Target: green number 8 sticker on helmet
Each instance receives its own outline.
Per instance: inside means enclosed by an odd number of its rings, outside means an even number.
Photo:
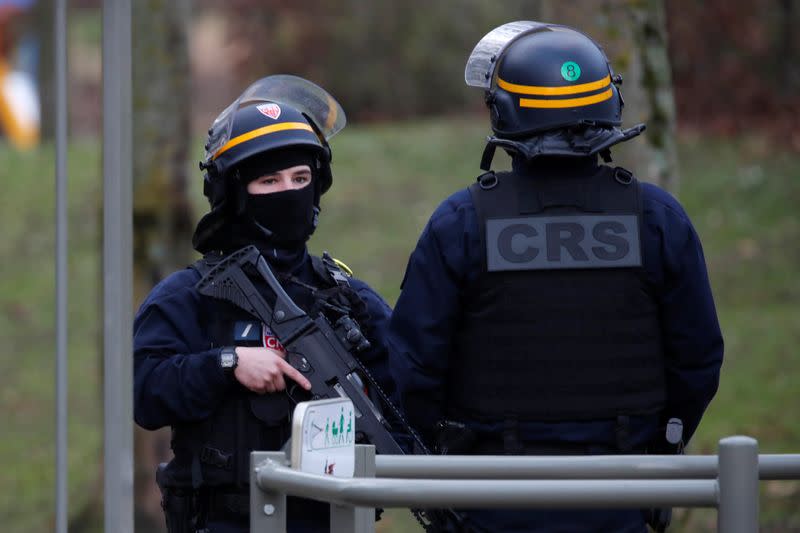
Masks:
[[[564,79],[568,81],[577,81],[581,74],[580,66],[577,63],[570,61],[564,63],[561,67],[561,74]]]

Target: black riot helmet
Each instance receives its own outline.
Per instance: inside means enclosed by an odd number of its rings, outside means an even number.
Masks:
[[[258,80],[251,85],[215,119],[208,133],[205,154],[199,166],[204,172],[204,193],[211,205],[211,211],[198,224],[193,241],[195,248],[204,253],[216,246],[224,232],[241,216],[245,206],[247,180],[255,176],[243,170],[254,166],[264,168],[272,158],[282,161],[302,159],[311,163],[315,191],[314,204],[319,212],[319,196],[328,190],[332,184],[331,153],[328,140],[345,126],[346,118],[343,109],[331,95],[310,81],[292,75],[275,75]]]
[[[624,131],[620,130],[623,101],[619,88],[621,77],[615,75],[605,54],[599,45],[582,32],[565,26],[529,21],[517,21],[498,27],[484,37],[476,46],[467,62],[465,78],[467,84],[485,89],[492,128],[495,134],[489,141],[492,152],[495,145],[531,158],[540,155],[568,155],[581,156],[607,152],[609,147],[637,135],[645,128],[641,125]]]
[[[204,189],[213,209],[225,201],[230,189],[231,181],[237,178],[231,174],[245,160],[277,150],[288,148],[307,149],[313,153],[316,159],[314,173],[320,184],[320,193],[326,192],[332,184],[331,155],[328,140],[345,126],[346,118],[342,108],[331,95],[313,83],[299,77],[288,75],[275,75],[258,80],[249,87],[216,118],[210,129],[204,158],[200,165],[201,169],[206,171]]]

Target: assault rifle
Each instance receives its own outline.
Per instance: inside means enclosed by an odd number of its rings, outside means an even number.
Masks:
[[[391,426],[364,390],[364,380],[369,390],[377,392],[382,401],[404,425],[422,451],[429,453],[417,434],[404,423],[401,413],[394,407],[367,370],[353,354],[369,346],[357,323],[345,314],[332,325],[322,313],[314,319],[295,304],[285,291],[256,247],[246,246],[223,259],[196,284],[199,293],[217,299],[228,301],[266,324],[286,349],[286,361],[303,374],[311,384],[312,399],[346,397],[353,402],[356,419],[356,430],[375,446],[377,453],[398,455],[405,453],[390,433]],[[426,531],[435,532],[458,530],[461,520],[453,511],[433,511],[411,510]],[[263,280],[274,297],[271,303],[265,299],[248,276],[245,269]]]

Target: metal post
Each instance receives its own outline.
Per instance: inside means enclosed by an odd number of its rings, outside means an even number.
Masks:
[[[68,243],[67,208],[68,203],[66,162],[67,158],[67,51],[66,28],[66,0],[56,0],[54,23],[54,43],[56,98],[55,146],[56,152],[55,168],[56,194],[56,271],[55,275],[56,295],[56,395],[55,399],[56,427],[56,533],[66,533],[68,522],[68,428],[67,424],[68,380],[67,336],[68,310],[68,281],[67,258]]]
[[[103,0],[103,164],[104,186],[103,225],[104,396],[104,524],[106,532],[133,533],[133,473],[132,356],[132,233],[131,58],[131,0]]]
[[[375,447],[371,445],[356,445],[356,466],[355,477],[374,478],[376,474],[376,454]],[[356,533],[375,533],[375,508],[371,507],[364,508],[356,508],[357,518]]]
[[[758,478],[758,442],[750,437],[738,436],[721,439],[719,443],[719,496],[718,531],[726,533],[753,533],[758,531],[758,509],[759,501]]]
[[[257,482],[257,478],[259,466],[266,461],[271,461],[283,465],[288,465],[288,460],[284,451],[277,452],[251,452],[250,464],[250,531],[262,533],[287,533],[286,494],[282,492],[261,489]]]
[[[375,533],[375,509],[371,507],[361,507],[345,506],[332,503],[330,507],[330,521],[332,533]],[[375,478],[375,447],[371,445],[356,445],[355,452],[355,468],[354,477],[365,478]]]

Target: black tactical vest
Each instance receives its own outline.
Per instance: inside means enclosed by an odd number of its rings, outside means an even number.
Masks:
[[[290,436],[290,419],[296,402],[310,400],[310,395],[298,386],[278,393],[257,395],[236,382],[231,385],[224,399],[214,413],[205,421],[173,426],[172,446],[175,457],[169,469],[173,484],[179,486],[235,486],[244,487],[249,481],[249,463],[251,450],[279,450]],[[208,328],[212,344],[208,349],[226,346],[270,346],[277,341],[261,322],[246,312],[225,301],[213,300],[201,318]],[[317,288],[329,299],[335,298],[335,288],[348,285],[345,275],[330,261],[312,256]],[[312,315],[319,312],[318,302],[309,286],[302,283],[282,282],[285,290],[296,304]],[[220,257],[208,256],[191,266],[203,276]],[[336,298],[336,306],[346,305],[341,298]]]
[[[601,166],[594,176],[524,178],[511,173],[486,174],[469,188],[477,211],[484,255],[482,272],[475,283],[464,291],[463,312],[456,338],[458,360],[451,366],[447,395],[449,416],[480,420],[513,419],[527,421],[593,420],[660,411],[665,399],[663,348],[657,306],[643,267],[641,235],[642,211],[639,184],[628,171]]]

